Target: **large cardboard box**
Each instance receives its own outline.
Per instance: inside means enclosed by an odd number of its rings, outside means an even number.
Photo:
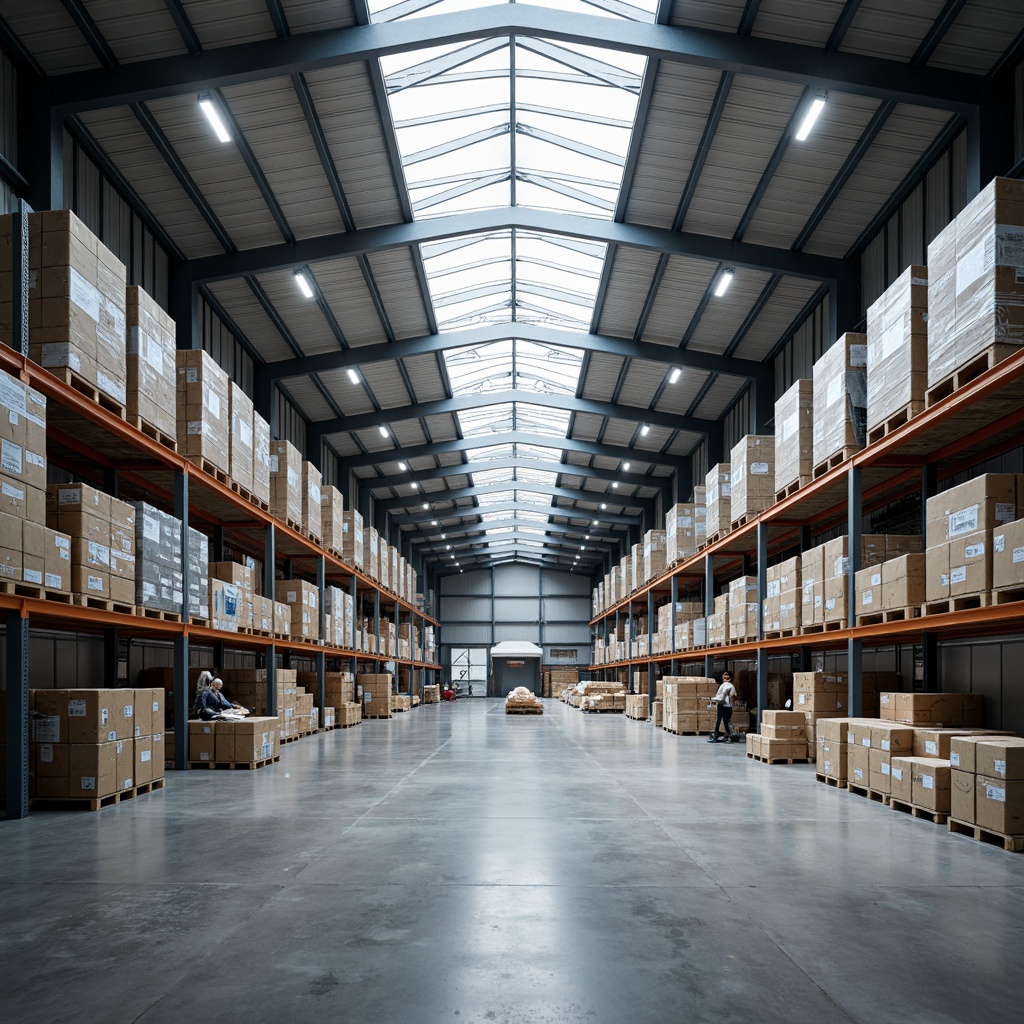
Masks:
[[[951,802],[951,768],[948,760],[930,758],[926,759],[914,758],[912,766],[913,785],[911,802],[916,806],[936,812],[949,813]]]
[[[670,565],[680,560],[691,557],[705,544],[707,532],[706,527],[706,506],[689,503],[673,505],[667,512],[665,520],[665,529],[666,563]]]
[[[189,739],[188,756],[190,762],[211,762],[216,760],[216,730],[221,723],[214,721],[189,721]]]
[[[1013,474],[999,474],[989,473],[980,476],[942,492],[926,501],[926,541],[929,547],[964,538],[982,531],[996,529],[1019,518],[1017,496],[1017,477]]]
[[[1024,780],[1024,737],[1014,737],[990,737],[978,743],[975,748],[975,770],[978,775],[1005,780],[1016,781]]]
[[[928,288],[927,267],[910,265],[868,309],[866,334],[867,344],[867,428],[871,432],[905,410],[909,412],[908,418],[923,409],[928,372]]]
[[[126,291],[127,355],[126,370],[126,403],[129,417],[136,417],[170,438],[176,438],[176,380],[175,376],[176,326],[172,318],[140,287],[131,284]]]
[[[321,499],[321,537],[323,546],[328,550],[334,552],[340,557],[343,552],[345,536],[344,521],[344,502],[342,493],[336,488],[332,486],[322,486],[320,491]]]
[[[816,742],[817,754],[816,760],[818,772],[841,781],[847,780],[848,774],[848,744],[819,736]]]
[[[717,464],[706,474],[706,492],[707,496],[706,515],[706,535],[709,537],[730,532],[732,519],[731,506],[731,466],[727,464]]]
[[[882,566],[882,582],[881,605],[884,610],[896,610],[918,606],[925,601],[925,555],[921,553],[912,553],[889,559]]]
[[[953,767],[951,771],[951,804],[950,813],[951,817],[963,822],[974,824],[976,816],[975,803],[976,775],[972,772],[963,771]]]
[[[992,586],[995,590],[1024,588],[1024,518],[996,528],[992,531]]]
[[[230,473],[230,400],[228,375],[204,349],[189,349],[176,351],[177,383],[176,393],[177,399],[176,411],[179,453],[202,468],[204,462],[226,474]]]
[[[393,680],[392,674],[386,673],[356,675],[357,692],[361,692],[364,712],[365,717],[390,717]]]
[[[229,438],[229,475],[238,486],[250,492],[253,492],[254,448],[253,417],[254,413],[253,402],[234,381],[229,382],[230,427]]]
[[[867,340],[864,334],[847,333],[841,337],[818,359],[813,368],[814,422],[813,458],[816,467],[846,449],[861,449],[865,444],[867,392],[866,372],[867,354]]]
[[[752,516],[768,508],[775,501],[775,435],[749,435],[745,436],[733,447],[730,460],[731,474],[731,522],[737,522],[743,518]]]
[[[112,795],[120,789],[127,788],[122,784],[130,780],[134,764],[133,745],[132,740],[116,741],[109,742],[72,744],[69,757],[69,778],[68,797],[73,798],[98,799]],[[119,743],[121,751],[120,759],[118,752]]]
[[[870,759],[870,748],[851,744],[848,747],[848,780],[850,784],[869,789]]]
[[[269,424],[258,412],[254,411],[253,416],[253,493],[259,500],[269,504],[271,495],[271,456],[270,451],[271,437]]]
[[[322,535],[321,524],[321,489],[322,477],[320,471],[309,462],[302,462],[302,490],[301,501],[302,505],[301,514],[302,529],[308,535],[319,541]]]
[[[319,590],[315,585],[303,580],[277,580],[275,588],[275,596],[276,600],[289,606],[291,617],[290,633],[293,638],[320,639]]]
[[[134,783],[136,787],[146,785],[154,781],[155,776],[154,746],[152,734],[138,737],[133,741],[134,757]],[[161,763],[161,777],[163,772]]]
[[[301,454],[296,447],[286,440],[272,440],[270,444],[270,511],[276,517],[301,529],[303,508],[303,475]]]
[[[813,437],[814,431],[813,380],[797,380],[775,403],[775,489],[779,493],[795,484],[809,482],[813,472]]]
[[[975,798],[975,823],[982,828],[1006,835],[1024,835],[1024,780],[987,776],[979,773],[976,777]]]

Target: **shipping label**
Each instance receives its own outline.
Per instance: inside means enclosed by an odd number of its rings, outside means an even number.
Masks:
[[[924,789],[934,790],[934,777],[927,775],[921,775],[921,782]]]
[[[23,574],[24,582],[41,586],[43,583],[43,572],[36,570],[24,569]]]
[[[1003,523],[1013,522],[1016,518],[1016,507],[1015,503],[1010,502],[1008,503],[996,503],[995,508],[995,517],[996,521]]]
[[[1018,564],[1024,561],[1024,546],[1022,546],[1013,548],[1012,557],[1012,564]]]
[[[926,754],[933,756],[938,756],[937,743],[934,741],[925,741],[925,748]]]
[[[1006,762],[1005,759],[994,759],[993,764],[993,770],[995,774],[1005,777],[1007,772]]]
[[[0,442],[0,470],[19,476],[23,473],[23,451],[22,446],[3,438]]]
[[[965,558],[977,558],[982,557],[985,553],[985,546],[984,542],[979,542],[965,547]]]
[[[976,504],[948,515],[948,536],[952,538],[979,530],[979,505]]]
[[[989,800],[1002,803],[1006,803],[1006,791],[1005,787],[995,786],[986,783],[986,795]]]
[[[69,293],[70,301],[94,321],[99,321],[100,315],[101,296],[97,288],[87,280],[72,266],[70,270]]]
[[[962,566],[951,569],[949,576],[949,580],[950,584],[965,583],[967,576],[967,570],[966,566]]]
[[[59,575],[50,573],[46,573],[44,578],[45,582],[44,584],[47,589],[54,589],[58,590],[63,589],[63,577]]]
[[[34,716],[31,720],[31,736],[33,742],[56,744],[61,742],[60,731],[60,716]]]
[[[105,589],[103,577],[88,575],[87,578],[87,585],[89,590],[96,592],[103,593]]]

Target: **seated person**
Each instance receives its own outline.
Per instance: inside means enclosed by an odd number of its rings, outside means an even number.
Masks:
[[[237,703],[229,701],[222,692],[223,683],[220,678],[214,678],[210,672],[204,671],[200,676],[198,682],[199,693],[196,700],[195,715],[203,720],[239,720],[249,714],[249,710]]]

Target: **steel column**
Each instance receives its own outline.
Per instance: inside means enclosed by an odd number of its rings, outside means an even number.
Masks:
[[[29,682],[28,662],[29,644],[29,618],[17,610],[9,610],[6,615],[6,712],[7,720],[5,740],[6,744],[6,818],[19,819],[26,817],[29,812]]]
[[[851,466],[848,472],[848,568],[846,585],[847,589],[847,608],[848,626],[852,628],[856,623],[856,572],[861,568],[863,511],[862,506],[862,472],[859,466]],[[848,701],[848,713],[856,718],[862,714],[862,641],[850,637],[847,645]]]
[[[766,597],[767,582],[768,528],[766,523],[758,521],[756,529],[757,545],[757,582],[758,586],[757,633],[758,641],[764,641],[764,626],[763,603]],[[768,704],[768,655],[766,649],[759,645],[757,650],[756,665],[757,709],[757,724],[759,729],[762,715]]]
[[[274,523],[266,523],[264,530],[264,571],[263,588],[264,596],[273,601],[276,594],[276,537]],[[265,650],[265,663],[267,694],[267,714],[274,718],[278,713],[276,679],[276,645],[272,643]]]
[[[647,665],[648,681],[647,691],[649,696],[649,705],[652,698],[650,697],[651,689],[654,685],[655,664],[653,660],[653,639],[655,632],[655,620],[654,599],[653,590],[649,590],[647,594],[648,606],[648,661]]]
[[[12,327],[11,346],[22,355],[27,357],[29,353],[29,326],[30,322],[29,305],[29,215],[31,208],[23,200],[19,200],[15,211],[12,215],[12,247],[11,258],[12,302],[11,317]]]
[[[189,715],[191,704],[191,695],[189,691],[189,637],[185,635],[175,636],[173,643],[173,716],[175,743],[174,748],[174,769],[180,771],[187,770],[189,755]]]
[[[714,558],[713,554],[706,554],[705,560],[704,599],[705,627],[705,643],[707,643],[708,635],[708,620],[714,613]],[[710,653],[705,653],[704,660],[704,671],[706,677],[712,677],[714,669],[714,655]]]

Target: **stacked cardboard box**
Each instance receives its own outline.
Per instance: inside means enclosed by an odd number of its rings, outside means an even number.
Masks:
[[[303,507],[303,481],[302,458],[297,448],[287,440],[272,440],[270,444],[270,512],[277,518],[301,530]]]
[[[46,434],[47,410],[46,397],[4,371],[0,371],[0,512],[42,525],[46,523]]]
[[[269,424],[259,413],[254,411],[253,416],[253,494],[260,501],[269,504],[271,496],[271,438]]]
[[[769,566],[766,572],[766,596],[762,604],[763,627],[765,635],[794,630],[800,626],[800,616],[803,598],[801,585],[800,556],[795,556],[773,566]]]
[[[665,677],[663,681],[662,710],[662,729],[678,734],[707,733],[713,728],[716,716],[707,706],[718,690],[718,683],[711,677]]]
[[[920,553],[906,554],[858,571],[856,577],[858,620],[887,611],[907,611],[908,617],[912,617],[910,609],[919,607],[924,602],[925,588],[925,555]]]
[[[652,580],[662,575],[666,568],[666,530],[650,530],[645,534],[643,544],[643,583]]]
[[[627,694],[625,698],[624,712],[627,717],[637,720],[647,720],[649,716],[649,695],[646,693],[638,693],[634,694]]]
[[[803,485],[811,480],[813,471],[814,406],[813,399],[813,380],[797,380],[775,403],[775,493],[783,492],[794,485]]]
[[[337,488],[329,486],[321,486],[321,536],[323,547],[341,557],[343,552],[345,537],[344,506],[343,496]]]
[[[850,718],[837,717],[818,719],[815,723],[815,733],[816,765],[818,774],[846,783],[848,776],[848,760],[850,724],[858,720]]]
[[[254,571],[251,567],[232,562],[211,562],[208,567],[209,581],[209,604],[212,610],[213,628],[232,632],[252,630],[255,626],[254,587]],[[260,622],[264,619],[261,613]]]
[[[319,543],[322,535],[321,522],[321,487],[322,479],[320,471],[309,462],[303,461],[302,467],[301,523],[303,532]]]
[[[278,602],[288,605],[291,612],[291,620],[290,633],[293,639],[319,639],[319,592],[316,586],[303,580],[277,580],[275,590],[275,597]]]
[[[280,755],[279,719],[272,717],[251,716],[242,721],[219,721],[200,724],[213,726],[211,734],[213,739],[214,753],[212,760],[218,763],[246,764],[252,767],[263,767],[268,762],[274,762]],[[204,760],[192,757],[190,743],[190,760]]]
[[[365,566],[365,535],[362,517],[356,510],[350,510],[343,513],[341,557],[345,563],[361,571]]]
[[[885,794],[891,793],[892,757],[913,755],[913,727],[871,719],[855,719],[848,726],[848,780],[850,785]]]
[[[71,586],[71,537],[59,531],[12,515],[0,513],[0,580],[16,584],[24,584],[54,594],[68,594]]]
[[[665,519],[665,556],[667,566],[693,556],[706,543],[706,506],[691,503],[674,505],[669,509]]]
[[[731,522],[735,524],[760,512],[771,506],[775,499],[775,435],[751,435],[744,436],[733,448],[730,457],[731,476]]]
[[[992,543],[993,531],[1020,518],[1021,502],[1018,491],[1024,492],[1024,483],[1014,474],[985,474],[928,499],[926,506],[926,526],[925,601],[932,602],[984,593],[993,587],[993,560]]]
[[[423,704],[434,704],[440,702],[440,686],[437,684],[425,684],[423,691]]]
[[[753,749],[754,754],[768,760],[802,760],[808,758],[808,743],[805,714],[797,711],[775,710],[764,710],[761,715],[760,736]],[[748,743],[752,738],[748,735]]]
[[[1024,343],[1024,284],[1020,277],[1019,239],[1024,221],[1024,181],[994,178],[928,246],[928,387],[932,387],[947,380],[956,370],[996,344],[1008,346],[999,356],[1004,356]]]
[[[286,670],[278,668],[275,672],[275,683],[280,737],[282,741],[287,741],[298,737],[297,705],[298,695],[297,670]]]
[[[29,218],[29,284],[30,357],[41,365],[59,371],[65,367],[121,407],[126,403],[126,268],[72,212],[64,210],[32,214]],[[12,218],[3,216],[0,220],[0,250],[6,255],[0,271],[0,341],[12,342],[11,287]]]
[[[847,535],[843,535],[826,543],[824,547],[824,604],[822,618],[823,622],[845,624],[848,620],[848,596],[849,548]],[[879,565],[888,557],[889,549],[886,535],[863,534],[861,546],[861,568]],[[901,552],[893,546],[893,556]]]
[[[879,696],[880,716],[883,720],[918,726],[979,727],[983,724],[983,696],[979,694],[905,692],[884,691]]]
[[[731,531],[731,468],[729,464],[717,464],[706,476],[707,503],[706,508],[706,534],[708,538]]]
[[[137,789],[161,780],[164,775],[163,736],[164,690],[143,688],[131,689],[30,690],[31,728],[30,794],[37,798],[99,800],[127,790]]]
[[[175,380],[176,326],[173,320],[143,288],[128,286],[126,297],[127,332],[126,393],[127,412],[130,418],[137,418],[173,440],[177,438]]]
[[[758,589],[757,577],[744,575],[730,582],[728,598],[728,633],[733,642],[756,639],[759,607],[757,595]]]
[[[730,595],[726,593],[715,598],[714,606],[715,610],[713,614],[707,617],[707,642],[709,646],[721,646],[727,644],[730,638],[729,627],[730,611],[729,607]]]
[[[135,582],[135,604],[141,608],[180,614],[184,599],[184,585],[181,554],[181,521],[143,502],[135,502],[136,575]],[[209,616],[207,584],[208,541],[205,535],[189,528],[189,614],[205,618]]]
[[[992,547],[992,590],[1016,590],[1024,587],[1024,519],[1020,519],[993,529]],[[1018,486],[1021,500],[1024,501],[1024,488],[1019,477]]]
[[[863,448],[865,441],[867,395],[866,372],[866,335],[847,333],[819,358],[813,368],[813,390],[814,418],[813,459],[815,467],[819,467],[838,455]]]
[[[869,434],[906,410],[908,419],[923,410],[928,371],[928,290],[927,267],[911,266],[867,309],[867,429]]]
[[[229,379],[226,373],[205,350],[177,350],[176,356],[177,376],[177,414],[178,452],[198,466],[229,473],[230,421]]]
[[[254,489],[254,413],[253,402],[233,380],[229,382],[229,407],[230,423],[229,446],[229,465],[228,472],[233,482],[241,488],[251,493]]]
[[[800,621],[802,627],[823,624],[824,617],[825,544],[805,550],[800,557],[801,587],[801,602]]]
[[[356,684],[362,696],[364,718],[390,718],[393,678],[390,673],[356,675]]]
[[[951,818],[1002,835],[1024,835],[1024,738],[1009,736],[963,736],[952,738],[950,747],[951,781]]]

